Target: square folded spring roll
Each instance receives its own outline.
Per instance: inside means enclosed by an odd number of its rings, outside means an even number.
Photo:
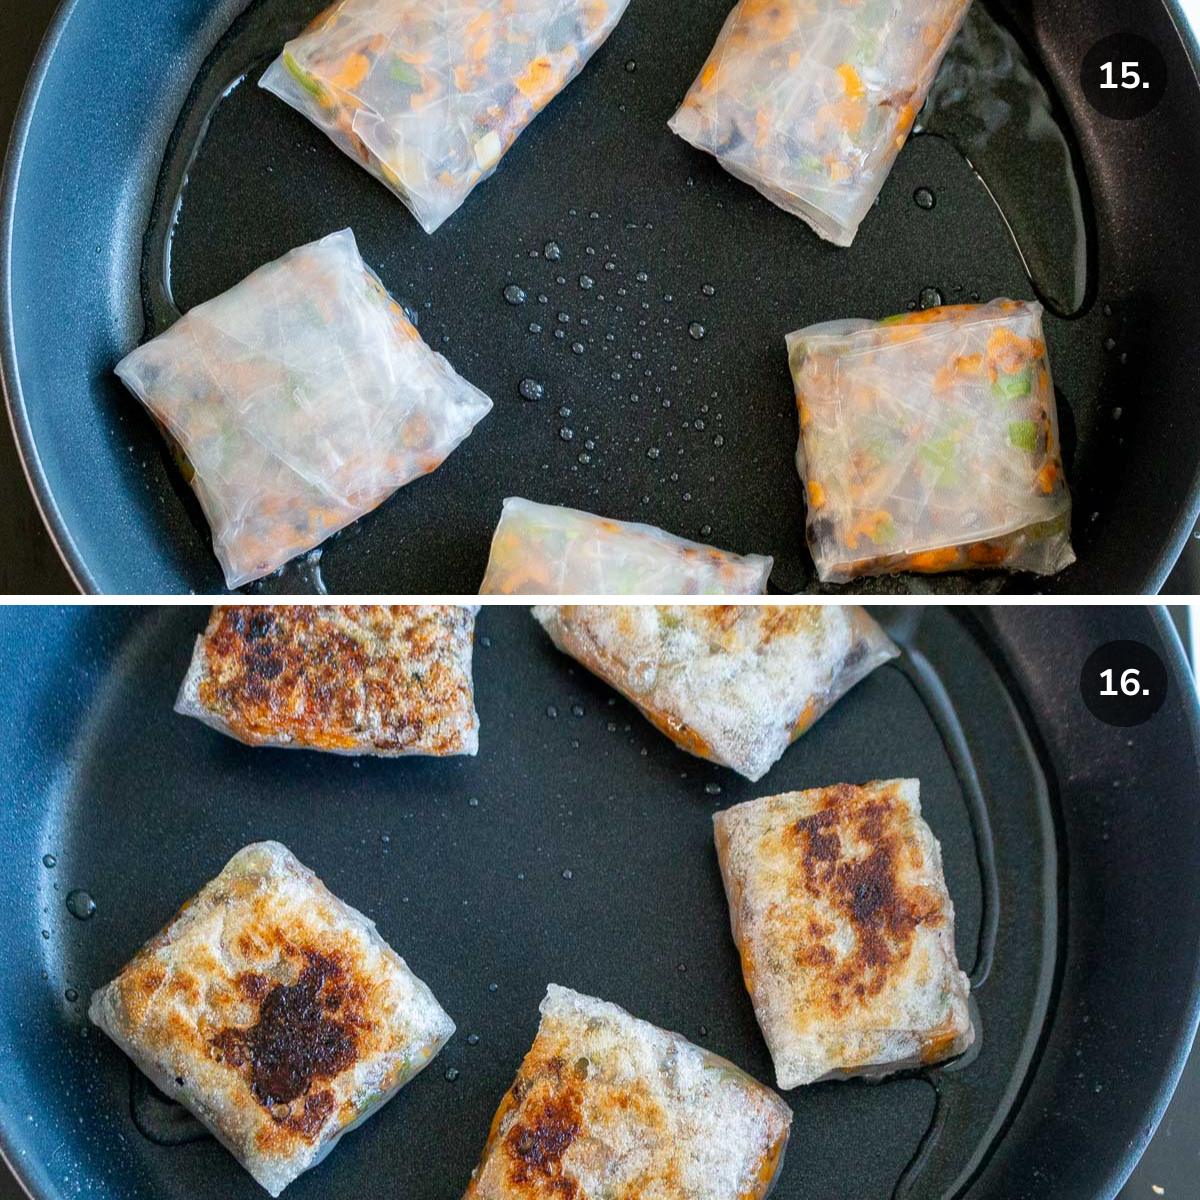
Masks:
[[[513,1085],[497,1111],[481,1162],[466,1192],[466,1200],[602,1200],[609,1197],[652,1197],[656,1200],[762,1200],[770,1190],[781,1167],[793,1115],[781,1099],[728,1062],[676,1035],[637,1019],[616,1006],[551,984],[541,1006],[540,1029]]]
[[[198,640],[174,709],[249,745],[284,747],[381,757],[475,755],[478,750],[478,720],[474,705],[472,658],[475,609],[450,606],[224,606],[214,608],[205,632]]]
[[[764,593],[774,563],[771,557],[738,555],[678,537],[650,525],[607,519],[573,509],[538,504],[518,497],[506,500],[492,543],[490,558],[480,595],[751,595]]]
[[[360,256],[353,233],[345,229],[262,268],[224,294],[193,309],[169,330],[127,356],[115,370],[186,457],[190,480],[212,529],[214,548],[231,589],[269,574],[383,503],[400,487],[436,469],[491,409],[491,402],[427,345]]]
[[[755,800],[715,814],[715,840],[745,980],[782,1089],[856,1075],[878,1077],[909,1067],[936,1063],[965,1052],[975,1038],[968,1007],[969,980],[957,965],[954,938],[954,909],[944,881],[940,847],[920,814],[918,780],[897,780],[860,786],[842,785]]]
[[[807,537],[821,581],[846,582],[863,575],[997,568],[1053,574],[1075,561],[1070,542],[1071,500],[1064,473],[1054,390],[1042,327],[1042,308],[1037,304],[997,299],[987,304],[936,308],[875,322],[849,320],[818,325],[790,335],[787,340],[800,417],[799,470],[807,488]]]
[[[374,1113],[429,1063],[453,1034],[455,1026],[431,993],[363,915],[340,901],[281,844],[268,842],[245,847],[91,1002],[90,1017],[166,1095],[187,1107],[273,1197],[332,1150],[342,1135]]]
[[[762,778],[796,740],[852,687],[899,651],[865,610],[850,606],[606,606],[535,606],[534,614],[556,645],[633,702],[648,720],[683,750],[736,771],[752,781]]]
[[[360,0],[340,0],[287,46],[259,83],[306,116],[401,199],[428,233],[432,233],[460,207],[475,186],[494,172],[504,154],[530,122],[579,73],[619,22],[629,0]]]
[[[805,220],[820,236],[840,246],[849,246],[879,193],[927,95],[941,61],[968,10],[970,0],[741,0],[730,14],[709,59],[670,125],[674,132],[693,145],[714,155],[723,167],[787,211]]]

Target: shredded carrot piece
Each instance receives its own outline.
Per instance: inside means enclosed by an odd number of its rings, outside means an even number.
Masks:
[[[841,79],[847,95],[851,99],[857,100],[865,98],[867,91],[866,87],[861,77],[853,66],[848,63],[843,63],[837,69],[837,73]]]
[[[361,53],[355,53],[348,58],[339,72],[331,77],[330,83],[339,89],[350,90],[359,87],[369,74],[371,64],[369,59]]]

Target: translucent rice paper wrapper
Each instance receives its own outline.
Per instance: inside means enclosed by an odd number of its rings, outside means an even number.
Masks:
[[[544,505],[517,498],[506,499],[492,545],[490,559],[480,595],[751,595],[764,593],[774,559],[753,555],[743,557],[675,536],[648,525],[610,520],[572,509]]]
[[[787,211],[802,218],[824,238],[840,246],[849,246],[879,193],[927,95],[939,65],[969,8],[970,0],[742,0],[731,13],[706,64],[670,125],[674,132],[698,148],[713,154],[727,171],[750,184]]]
[[[427,232],[432,233],[459,208],[476,185],[491,174],[525,127],[582,69],[615,28],[629,0],[386,0],[343,0],[325,11],[310,28],[289,44],[259,83],[312,120],[340,147],[392,190],[407,206]]]
[[[840,320],[790,334],[787,340],[800,417],[798,465],[808,497],[807,537],[821,581],[846,582],[860,576],[905,571],[932,573],[973,568],[1005,568],[1051,575],[1075,561],[1070,541],[1071,500],[1064,474],[1053,385],[1042,328],[1042,308],[1036,303],[997,300],[987,304],[937,308],[878,321]]]
[[[266,576],[380,505],[398,488],[436,469],[490,410],[493,403],[432,351],[360,256],[352,231],[346,230],[296,250],[257,271],[228,292],[192,310],[171,329],[126,357],[115,370],[186,455],[192,484],[211,527],[215,552],[231,589]]]
[[[865,609],[848,605],[662,605],[539,605],[532,612],[559,649],[567,653],[632,701],[652,724],[685,751],[734,770],[754,782],[762,778],[793,743],[860,681],[900,652]]]

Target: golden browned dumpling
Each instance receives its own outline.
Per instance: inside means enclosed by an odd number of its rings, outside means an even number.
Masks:
[[[605,1200],[617,1197],[652,1197],[656,1200],[762,1200],[780,1172],[792,1115],[781,1099],[731,1064],[675,1035],[635,1018],[617,1006],[551,984],[541,1007],[542,1019],[535,1042],[496,1115],[484,1154],[466,1194],[468,1200]]]
[[[342,1135],[373,1113],[428,1064],[454,1032],[454,1025],[433,996],[363,915],[340,901],[281,845],[271,842],[246,847],[107,985],[93,995],[89,1015],[166,1095],[188,1107],[273,1197],[328,1154]]]
[[[197,642],[193,660],[175,707],[180,714],[194,716],[246,744],[313,749],[347,754],[388,756],[477,754],[478,734],[471,669],[475,610],[451,606],[327,606],[215,607],[205,633]]]
[[[857,786],[845,785],[762,798],[715,814],[716,843],[745,980],[783,1090],[828,1078],[887,1074],[906,1067],[938,1062],[963,1052],[975,1038],[968,1010],[969,979],[958,969],[954,941],[954,908],[944,883],[940,847],[920,815],[918,781],[898,780]]]

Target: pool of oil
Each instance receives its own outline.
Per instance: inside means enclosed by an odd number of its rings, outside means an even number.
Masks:
[[[483,740],[477,759],[384,761],[246,748],[171,710],[204,610],[80,610],[81,635],[92,648],[58,720],[66,766],[36,803],[40,822],[24,853],[37,855],[39,925],[24,932],[39,1010],[61,1053],[11,1065],[17,1082],[30,1070],[62,1100],[37,1118],[63,1127],[56,1170],[83,1195],[252,1198],[257,1186],[176,1106],[159,1095],[86,1020],[87,997],[242,845],[263,838],[281,839],[341,897],[365,912],[433,989],[458,1024],[458,1033],[435,1063],[293,1190],[298,1197],[367,1195],[381,1177],[414,1200],[462,1193],[495,1110],[535,1032],[539,999],[551,980],[605,997],[734,1061],[768,1084],[773,1070],[743,986],[712,844],[712,812],[761,794],[870,778],[919,777],[924,814],[942,844],[960,962],[971,977],[979,1041],[963,1060],[877,1082],[828,1083],[787,1093],[796,1121],[777,1196],[789,1200],[841,1200],[851,1179],[856,1200],[951,1200],[973,1186],[1021,1105],[1054,1004],[1062,918],[1054,792],[1013,698],[991,665],[982,633],[950,611],[907,609],[882,614],[905,654],[854,689],[757,784],[681,753],[593,676],[556,652],[524,609],[486,609],[480,616],[474,669]],[[95,914],[81,922],[66,909],[65,894],[80,887],[94,897]]]
[[[200,67],[162,168],[144,248],[142,290],[148,335],[295,246],[350,224],[367,258],[434,348],[497,402],[494,413],[437,473],[406,488],[362,523],[362,536],[330,540],[317,573],[291,566],[258,591],[310,591],[318,579],[333,592],[477,591],[502,501],[512,494],[650,524],[733,551],[774,554],[773,591],[820,591],[804,541],[802,493],[793,462],[797,426],[782,337],[815,321],[1007,295],[1043,299],[1068,473],[1076,502],[1075,549],[1088,554],[1132,413],[1111,398],[1123,348],[1113,304],[1101,305],[1089,195],[1070,128],[1053,89],[1002,6],[977,3],[943,65],[921,122],[851,250],[835,250],[664,128],[709,48],[728,6],[716,1],[691,6],[686,21],[653,0],[632,0],[628,14],[585,72],[521,137],[499,170],[436,235],[425,236],[398,201],[301,117],[255,85],[281,44],[313,16],[304,0],[253,0]],[[1007,576],[979,574],[868,580],[867,591],[999,591]],[[177,477],[175,492],[202,530],[200,510]]]

